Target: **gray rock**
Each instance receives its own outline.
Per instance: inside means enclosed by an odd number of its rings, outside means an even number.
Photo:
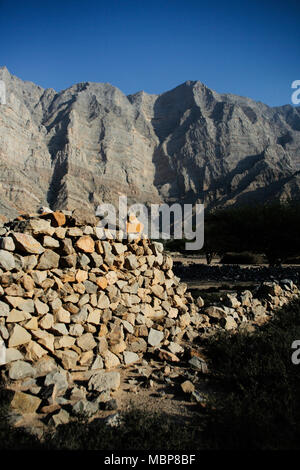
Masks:
[[[5,271],[9,271],[15,268],[15,262],[13,254],[8,251],[1,249],[0,250],[0,268],[4,269]]]
[[[120,386],[120,373],[115,371],[111,371],[113,372],[103,372],[95,373],[90,379],[88,383],[88,389],[91,390],[96,390],[100,392],[107,390],[117,390]]]
[[[105,424],[111,427],[119,427],[121,426],[123,422],[119,414],[120,413],[116,413],[111,415],[106,418],[105,419]]]
[[[41,256],[38,263],[37,268],[38,269],[42,270],[46,270],[54,268],[58,268],[60,258],[58,254],[53,251],[49,249],[47,249]]]
[[[84,254],[79,254],[78,257],[78,262],[80,266],[84,268],[85,267],[89,264],[91,260],[90,259],[87,255],[83,253]]]
[[[58,248],[60,246],[59,241],[54,238],[47,235],[45,235],[43,241],[43,246],[47,248]]]
[[[52,371],[46,375],[44,384],[47,386],[53,384],[56,386],[57,394],[60,395],[64,395],[69,386],[66,374],[58,371]]]
[[[17,380],[22,379],[28,377],[34,377],[36,373],[34,368],[29,363],[22,360],[18,360],[13,362],[9,368],[9,375],[10,379]]]
[[[70,400],[74,402],[80,401],[81,400],[85,400],[86,398],[87,391],[86,391],[85,387],[81,386],[80,388],[76,386],[72,389],[70,396]]]
[[[189,362],[190,366],[195,369],[201,371],[202,373],[206,373],[208,372],[208,368],[206,362],[202,359],[198,357],[194,356],[189,360]]]
[[[139,358],[138,354],[135,353],[130,351],[124,351],[123,356],[124,357],[124,361],[125,365],[129,365],[134,363],[138,361],[139,361],[140,358]]]
[[[99,369],[103,369],[104,366],[103,361],[101,357],[101,356],[98,355],[95,360],[91,368],[91,370]]]
[[[15,249],[15,245],[13,239],[10,237],[4,237],[0,239],[0,248],[4,250],[10,251],[14,251]]]
[[[73,411],[77,416],[86,417],[90,417],[94,415],[99,409],[99,405],[97,401],[92,402],[87,400],[82,399],[77,402],[73,407]]]
[[[139,265],[138,261],[136,256],[132,254],[129,254],[125,259],[124,266],[126,269],[133,270],[138,269]]]
[[[14,348],[6,348],[5,351],[5,363],[9,364],[8,363],[19,360],[23,360],[24,358],[23,354],[18,350]]]
[[[174,354],[182,353],[184,352],[184,348],[179,344],[174,342],[170,342],[169,346],[168,344],[168,349]]]
[[[42,377],[46,376],[52,372],[52,373],[58,370],[58,366],[54,359],[52,357],[46,356],[47,357],[43,357],[38,361],[35,364],[36,377]]]
[[[92,293],[96,293],[98,289],[98,286],[94,283],[88,280],[83,283],[85,287],[87,293],[92,294]]]
[[[156,330],[152,328],[151,327],[149,332],[148,339],[148,344],[150,344],[152,346],[159,346],[164,337],[164,332]]]
[[[8,304],[4,302],[0,301],[0,316],[5,317],[7,317],[9,312],[10,312],[10,308]]]

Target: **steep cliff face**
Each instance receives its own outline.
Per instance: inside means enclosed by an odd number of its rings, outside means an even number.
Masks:
[[[218,94],[199,82],[187,82],[162,95],[152,95],[142,92],[128,96],[109,84],[85,82],[75,85],[59,93],[51,89],[45,90],[30,82],[25,82],[11,75],[4,66],[0,71],[0,79],[6,83],[6,104],[0,105],[0,213],[12,216],[21,210],[31,211],[42,205],[49,205],[54,208],[93,210],[101,201],[117,203],[119,194],[126,194],[130,202],[203,202],[209,207],[276,198],[299,197],[300,191],[300,109],[287,106],[272,108],[244,97]]]

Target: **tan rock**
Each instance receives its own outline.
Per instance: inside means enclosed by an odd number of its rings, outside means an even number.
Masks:
[[[98,308],[103,309],[109,308],[110,302],[108,296],[102,292],[101,292],[98,299],[98,305],[97,303]]]
[[[76,281],[74,280],[77,280],[75,276],[75,272],[71,271],[67,271],[61,277],[61,281],[64,283],[71,282],[71,283]]]
[[[165,290],[164,290],[163,286],[159,285],[155,285],[150,287],[151,290],[154,295],[161,299],[164,298],[164,294]]]
[[[96,348],[97,344],[96,341],[95,341],[92,333],[86,333],[77,339],[76,343],[78,346],[83,351],[87,351],[92,350],[95,346]]]
[[[100,327],[99,331],[99,335],[97,336],[101,337],[105,337],[108,333],[108,329],[106,325],[107,324],[101,324]]]
[[[27,312],[21,311],[16,309],[12,309],[8,314],[6,318],[6,322],[9,323],[16,323],[21,322],[25,320],[27,320],[31,318],[31,315]]]
[[[83,334],[84,330],[83,326],[80,324],[71,324],[69,328],[69,334],[76,337],[81,336]]]
[[[179,320],[179,324],[182,329],[185,329],[191,322],[191,318],[189,314],[190,313],[186,313],[182,315],[180,315]]]
[[[66,323],[70,323],[70,312],[66,310],[62,307],[61,307],[56,311],[55,316],[55,321],[57,322]]]
[[[15,308],[19,308],[18,309],[29,313],[33,313],[34,311],[34,303],[32,299],[25,299],[21,297],[7,296],[6,297],[7,302]]]
[[[92,364],[94,356],[94,354],[92,350],[90,350],[85,352],[84,352],[80,357],[79,361],[80,365],[88,365],[88,366]]]
[[[25,274],[22,279],[22,284],[25,290],[28,291],[32,291],[35,287],[35,283],[31,276],[27,274]]]
[[[193,393],[195,391],[195,387],[193,383],[188,380],[187,380],[181,384],[181,388],[184,393],[189,394]]]
[[[54,322],[54,317],[53,315],[48,313],[49,314],[44,315],[40,321],[39,322],[39,326],[44,329],[49,329],[53,326]]]
[[[73,284],[73,290],[79,294],[83,295],[85,291],[85,287],[83,283],[79,283],[77,284]]]
[[[62,351],[61,358],[62,364],[64,368],[68,370],[73,369],[75,369],[79,356],[76,351],[70,350],[64,350],[66,351]]]
[[[205,313],[210,317],[217,319],[219,319],[223,318],[226,314],[224,310],[220,307],[214,306],[210,306],[205,309]]]
[[[65,336],[65,335],[59,338],[55,338],[54,343],[54,347],[58,349],[65,348],[69,348],[75,344],[75,338],[74,338],[70,336]]]
[[[64,239],[66,234],[66,231],[67,229],[63,227],[57,227],[55,231],[55,233],[56,237],[60,239]]]
[[[38,299],[37,298],[34,302],[36,311],[39,313],[37,314],[43,315],[49,312],[49,306],[46,304],[42,302]]]
[[[100,240],[97,240],[95,243],[95,251],[99,254],[103,254],[104,252],[104,250],[102,244]]]
[[[96,283],[101,289],[105,289],[107,287],[108,283],[107,279],[104,277],[99,277],[98,279],[97,277]]]
[[[78,227],[72,227],[68,229],[68,235],[71,237],[81,237],[83,234],[82,230]]]
[[[91,324],[99,325],[100,322],[101,310],[97,309],[94,309],[93,311],[89,313],[87,320],[88,323],[93,323]]]
[[[36,342],[34,341],[30,341],[26,347],[26,359],[27,359],[33,362],[39,359],[43,356],[47,354],[47,351],[43,348]]]
[[[158,355],[161,360],[164,360],[174,362],[179,362],[180,360],[177,356],[169,351],[162,349],[160,349]]]
[[[182,298],[179,295],[175,294],[174,296],[174,300],[175,306],[181,308],[185,308],[185,305]]]
[[[77,240],[76,245],[78,249],[86,253],[93,253],[95,250],[95,243],[93,239],[88,235],[83,235],[85,236],[82,236]]]
[[[110,342],[109,346],[110,350],[115,354],[119,354],[125,351],[127,347],[127,346],[126,342],[122,339],[120,339],[117,343],[111,344]]]
[[[116,367],[117,367],[120,365],[120,361],[118,357],[110,351],[108,350],[107,350],[102,353],[103,360],[104,358],[104,363],[106,368],[109,369]]]
[[[33,331],[32,333],[35,338],[38,338],[38,343],[42,345],[47,349],[52,352],[54,352],[54,335],[51,334],[43,330],[36,330],[38,331]]]
[[[66,323],[54,323],[52,327],[51,328],[52,332],[56,335],[68,335],[69,333],[69,332],[65,324]]]
[[[35,413],[36,409],[37,410],[41,403],[41,399],[35,396],[22,392],[15,392],[14,398],[13,399],[11,403],[11,407],[16,411],[19,413],[24,414]]]
[[[168,317],[172,319],[172,318],[176,318],[178,315],[178,309],[173,307],[171,307],[168,314]]]
[[[137,353],[129,351],[124,351],[124,352],[123,356],[125,365],[129,365],[134,363],[140,360],[140,359]]]
[[[87,280],[88,278],[88,272],[83,270],[80,270],[80,268],[77,272],[75,278],[76,276],[76,281],[79,283],[81,283]]]
[[[11,335],[8,342],[8,347],[11,348],[15,347],[20,345],[29,343],[31,339],[31,334],[24,328],[17,324],[14,327]]]
[[[25,233],[12,232],[12,236],[14,240],[16,247],[17,248],[26,253],[33,254],[40,254],[44,252],[45,251],[41,244],[34,238],[30,235]]]
[[[18,349],[12,348],[6,348],[5,351],[5,356],[4,361],[0,363],[1,365],[4,364],[8,364],[11,362],[20,360],[24,359],[24,357]]]
[[[197,302],[198,307],[202,308],[204,305],[204,301],[200,295],[197,299],[196,304]]]
[[[221,321],[221,326],[227,330],[231,330],[237,328],[238,325],[237,324],[235,320],[232,316],[228,315],[228,316],[223,318]]]
[[[45,218],[50,219],[51,221],[51,225],[54,227],[60,227],[66,224],[66,215],[59,211],[55,211],[46,215]]]
[[[59,255],[50,249],[46,249],[39,259],[39,262],[37,266],[37,269],[42,270],[46,270],[54,268],[58,268],[60,256]]]
[[[46,248],[59,248],[60,244],[58,240],[54,238],[49,236],[50,235],[45,235],[43,239],[43,246]]]
[[[115,284],[118,280],[118,276],[116,272],[114,271],[109,271],[105,276],[106,279],[109,285],[111,285]]]

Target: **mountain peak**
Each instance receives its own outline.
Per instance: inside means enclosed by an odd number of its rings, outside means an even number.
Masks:
[[[129,201],[143,203],[188,203],[203,202],[208,207],[287,197],[298,197],[300,193],[300,176],[297,172],[300,167],[300,113],[290,107],[271,108],[249,99],[227,94],[218,94],[199,81],[189,80],[159,95],[149,94],[143,90],[128,96],[109,83],[85,82],[78,83],[58,93],[51,89],[47,90],[13,76],[5,66],[0,68],[0,75],[6,76],[9,93],[9,107],[0,106],[1,125],[0,130],[0,205],[6,216],[17,210],[33,211],[37,206],[47,205],[54,209],[63,208],[73,209],[80,207],[92,212],[103,201],[118,205],[118,193],[126,194]]]

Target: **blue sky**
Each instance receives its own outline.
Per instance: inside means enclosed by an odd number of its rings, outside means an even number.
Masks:
[[[218,92],[231,93],[249,97],[273,106],[291,103],[291,83],[300,78],[300,3],[293,0],[280,1],[256,0],[236,1],[152,0],[148,2],[135,0],[79,1],[75,0],[27,1],[0,0],[0,19],[1,65],[6,65],[10,72],[25,80],[30,80],[45,88],[52,87],[58,91],[78,82],[89,81],[110,83],[128,94],[143,90],[149,93],[161,93],[174,87],[187,80],[199,80]]]

